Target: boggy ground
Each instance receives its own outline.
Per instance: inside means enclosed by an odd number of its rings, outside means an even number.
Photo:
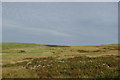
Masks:
[[[3,43],[2,46],[2,53],[3,65],[2,63],[3,71],[3,78],[118,78],[119,76],[119,67],[118,69],[119,63],[118,65],[119,58],[118,51],[119,49],[117,44],[106,45],[94,46],[76,46],[50,45],[29,44],[27,44],[29,43]]]

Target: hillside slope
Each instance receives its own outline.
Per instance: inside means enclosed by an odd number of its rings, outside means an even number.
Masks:
[[[118,44],[103,45],[95,46],[73,46],[55,45],[45,45],[26,43],[2,43],[2,50],[3,68],[3,77],[6,78],[49,78],[87,78],[110,77],[118,77],[118,61],[119,57],[118,53],[119,47],[118,49]],[[30,75],[33,73],[35,73],[34,75]],[[22,74],[24,71],[24,75]]]

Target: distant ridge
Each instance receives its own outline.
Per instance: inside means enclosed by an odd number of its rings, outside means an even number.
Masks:
[[[53,47],[69,47],[71,46],[61,45],[46,45],[44,46]]]

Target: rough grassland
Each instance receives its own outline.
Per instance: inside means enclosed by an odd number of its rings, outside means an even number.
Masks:
[[[37,44],[21,43],[2,43],[2,59],[3,59],[2,63],[3,71],[3,78],[119,78],[119,67],[118,69],[119,63],[118,65],[119,58],[118,51],[119,49],[117,44],[106,45],[94,46],[72,46],[54,45],[41,45]]]

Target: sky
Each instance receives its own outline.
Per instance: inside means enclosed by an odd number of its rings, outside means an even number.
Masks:
[[[47,44],[66,45],[77,45],[75,46],[84,45],[93,45],[110,44],[114,44],[118,43],[118,3],[116,2],[3,2],[2,5],[2,41],[5,42],[15,42],[28,43]]]
[[[2,42],[2,3],[0,1],[0,42]]]
[[[0,0],[3,2],[119,2],[119,0]]]

